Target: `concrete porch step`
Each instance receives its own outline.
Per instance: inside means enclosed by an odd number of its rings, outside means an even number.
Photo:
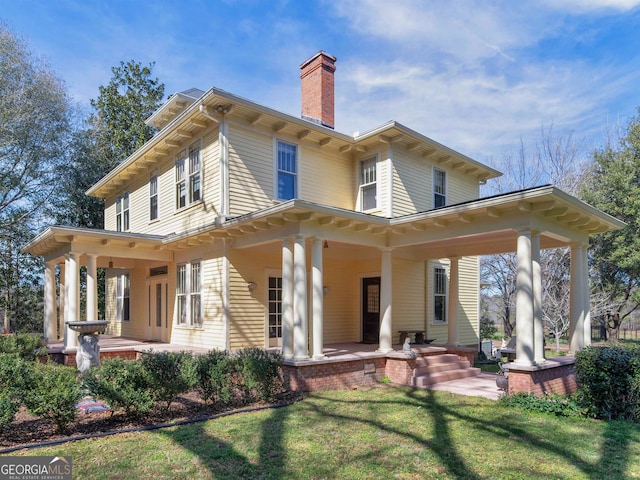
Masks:
[[[414,376],[412,379],[412,386],[421,387],[428,386],[447,381],[479,376],[482,371],[478,368],[465,368],[461,369],[454,369],[446,371],[437,372],[425,375]]]
[[[466,369],[471,366],[469,361],[463,360],[458,360],[453,362],[449,361],[443,363],[437,364],[433,364],[426,366],[422,366],[416,367],[413,371],[413,375],[414,377],[436,373],[445,371],[461,369]]]

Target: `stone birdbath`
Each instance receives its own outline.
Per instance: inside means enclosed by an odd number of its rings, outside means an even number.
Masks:
[[[82,373],[84,373],[94,366],[100,366],[100,357],[97,333],[103,331],[109,322],[106,320],[99,320],[97,321],[69,321],[65,322],[70,329],[78,333],[78,339],[80,344],[77,350],[76,357],[76,362],[78,370]]]

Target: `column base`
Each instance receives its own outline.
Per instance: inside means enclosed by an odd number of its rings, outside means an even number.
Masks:
[[[387,353],[394,351],[394,349],[392,348],[382,348],[382,347],[378,349],[375,351],[378,353],[388,354]]]
[[[327,357],[323,354],[319,354],[317,355],[313,355],[312,359],[315,360],[322,360],[326,358]]]

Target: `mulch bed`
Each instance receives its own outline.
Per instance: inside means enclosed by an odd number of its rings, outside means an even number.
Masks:
[[[270,406],[266,403],[258,403],[250,405],[224,407],[219,405],[206,404],[195,391],[180,396],[171,405],[170,411],[166,411],[161,404],[156,404],[151,411],[143,418],[129,418],[120,412],[102,411],[92,411],[88,413],[78,413],[75,421],[70,424],[64,434],[59,433],[55,424],[51,421],[32,416],[24,407],[20,409],[11,427],[0,433],[0,450],[14,447],[59,440],[93,434],[127,429],[165,423],[171,423],[213,415],[251,407]],[[293,391],[280,395],[273,404],[293,403],[301,397]]]

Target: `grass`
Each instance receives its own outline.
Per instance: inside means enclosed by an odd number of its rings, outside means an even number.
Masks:
[[[74,479],[119,479],[123,478],[226,479],[313,479],[330,478],[353,479],[583,479],[640,478],[640,425],[548,416],[510,409],[485,399],[457,396],[449,393],[396,387],[367,390],[318,392],[289,407],[232,416],[211,421],[150,432],[131,433],[100,439],[85,440],[64,445],[19,452],[20,455],[72,455]]]

